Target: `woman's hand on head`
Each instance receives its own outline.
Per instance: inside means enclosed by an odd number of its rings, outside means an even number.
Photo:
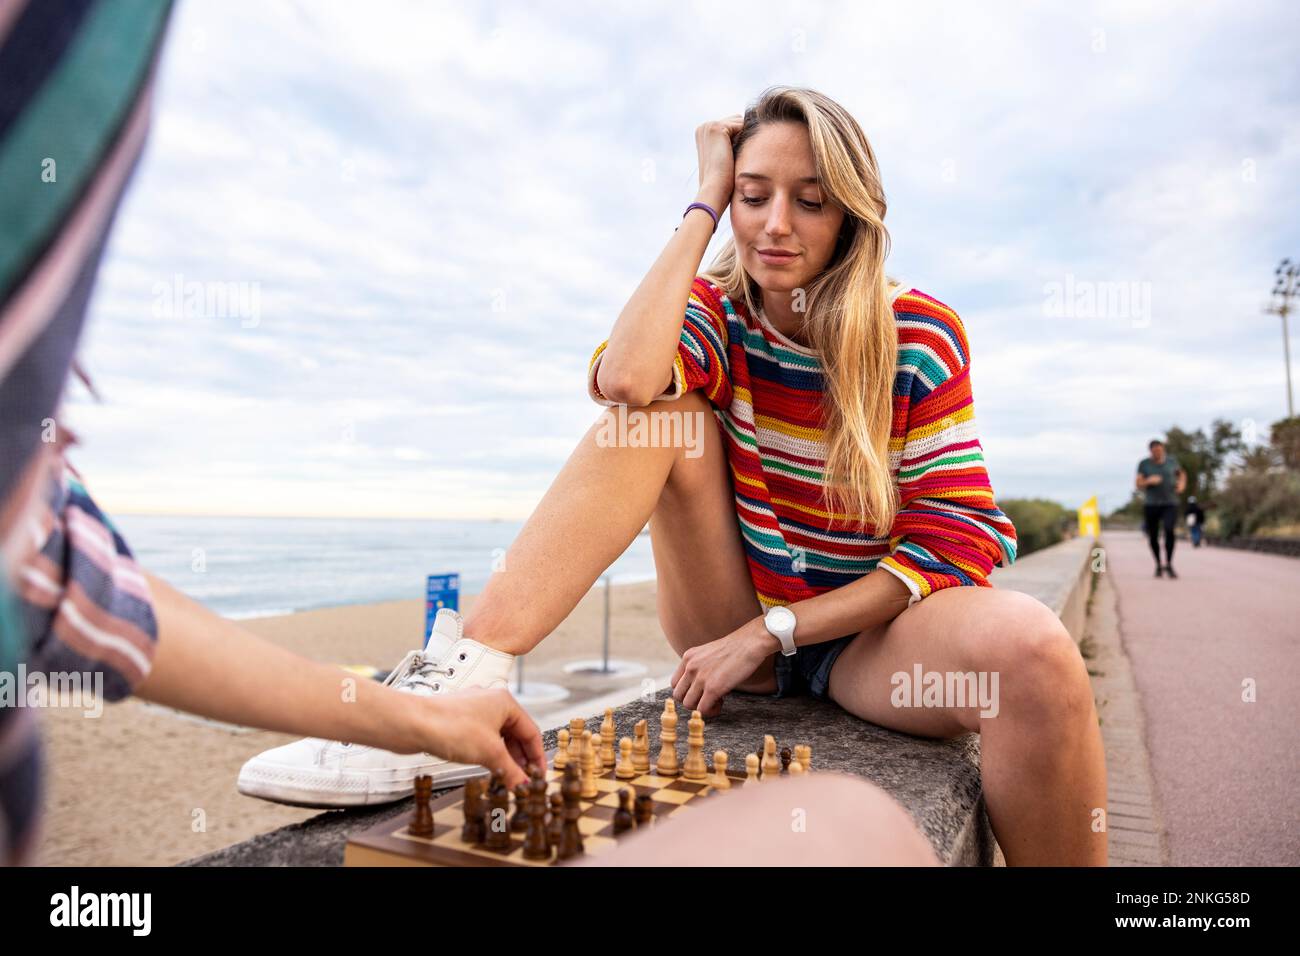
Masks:
[[[729,202],[734,190],[734,175],[733,138],[742,127],[744,118],[740,113],[728,117],[703,123],[696,129],[696,139],[701,193],[706,194],[719,203],[713,208],[720,214]]]
[[[490,770],[504,771],[506,785],[510,787],[527,781],[526,769],[531,763],[544,768],[546,761],[539,730],[534,722],[505,689],[466,689],[444,697],[420,698],[422,706],[419,734],[425,751],[455,762],[482,766]]]

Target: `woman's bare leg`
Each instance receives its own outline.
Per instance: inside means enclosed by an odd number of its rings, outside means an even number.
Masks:
[[[969,732],[981,733],[981,775],[991,825],[1009,865],[1106,865],[1107,835],[1098,829],[1098,811],[1106,808],[1106,777],[1103,747],[1086,665],[1067,630],[1049,608],[1024,593],[972,587],[954,587],[935,592],[882,627],[863,632],[841,653],[831,673],[830,696],[847,710],[878,725],[922,736],[949,737]],[[997,715],[981,716],[981,708],[894,706],[892,675],[903,672],[911,679],[917,664],[926,672],[998,674]]]
[[[931,845],[904,808],[880,788],[864,780],[837,773],[810,773],[803,777],[788,777],[708,798],[700,807],[677,815],[665,826],[627,835],[609,858],[585,857],[579,866],[930,866],[939,864]]]
[[[562,622],[595,582],[649,521],[657,571],[660,620],[670,643],[677,651],[722,637],[759,613],[740,538],[725,449],[713,410],[703,394],[695,390],[675,400],[655,402],[627,413],[670,413],[691,418],[695,447],[604,447],[599,439],[618,409],[606,408],[586,433],[505,555],[504,567],[493,574],[465,618],[465,634],[500,650],[522,655],[533,648]],[[742,690],[775,690],[770,660]]]

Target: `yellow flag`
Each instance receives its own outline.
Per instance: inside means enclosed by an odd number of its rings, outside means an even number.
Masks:
[[[1094,495],[1078,509],[1079,535],[1095,538],[1099,536],[1099,516],[1096,496]]]

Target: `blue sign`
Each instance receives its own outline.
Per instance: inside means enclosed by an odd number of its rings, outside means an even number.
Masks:
[[[445,607],[458,611],[459,582],[459,573],[435,575],[428,576],[426,586],[426,621],[424,633],[424,644],[427,645],[438,610]]]

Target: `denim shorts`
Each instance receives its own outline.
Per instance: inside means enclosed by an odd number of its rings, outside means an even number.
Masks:
[[[821,700],[829,699],[829,684],[831,671],[839,655],[852,639],[858,635],[855,633],[819,643],[799,647],[794,655],[788,657],[779,652],[775,656],[775,672],[778,686],[773,698],[808,695]]]

